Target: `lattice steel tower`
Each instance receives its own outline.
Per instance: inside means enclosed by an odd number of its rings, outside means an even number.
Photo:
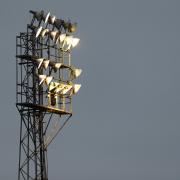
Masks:
[[[74,38],[73,35],[76,31],[77,25],[78,24],[63,20],[50,15],[50,13],[45,14],[44,11],[37,12],[33,11],[29,11],[32,16],[32,20],[27,26],[26,32],[21,32],[16,38],[16,105],[21,117],[20,126],[19,164],[18,173],[18,180],[48,180],[47,148],[56,136],[66,124],[72,115],[72,96],[77,93],[81,86],[80,84],[74,84],[73,81],[81,74],[82,70],[74,67],[71,62],[71,50],[78,44],[79,40],[78,38]]]

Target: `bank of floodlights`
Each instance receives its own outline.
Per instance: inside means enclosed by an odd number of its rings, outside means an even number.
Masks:
[[[71,22],[56,18],[56,16],[52,16],[51,17],[50,12],[46,13],[43,11],[38,12],[29,10],[31,11],[29,12],[33,14],[33,18],[29,27],[34,33],[36,38],[45,39],[50,39],[52,44],[56,45],[62,52],[70,52],[73,48],[77,46],[80,40],[80,39],[73,36],[73,33],[76,32],[77,28],[77,23],[71,23]],[[75,68],[71,66],[69,66],[70,72],[70,80],[67,82],[61,82],[61,80],[56,80],[52,75],[52,73],[56,73],[63,65],[62,62],[54,62],[53,60],[44,57],[35,59],[37,66],[38,70],[44,69],[46,71],[49,67],[50,71],[46,74],[41,74],[40,71],[37,75],[39,79],[39,86],[42,86],[47,88],[48,99],[49,105],[54,106],[55,106],[57,101],[58,97],[63,97],[61,96],[65,95],[71,96],[77,93],[81,87],[81,84],[73,84],[73,80],[80,76],[81,72],[82,74],[82,69]],[[39,24],[35,26],[34,24]]]

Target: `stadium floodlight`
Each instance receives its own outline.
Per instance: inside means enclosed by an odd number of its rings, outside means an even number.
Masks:
[[[72,41],[72,46],[73,48],[79,43],[80,39],[78,38],[73,38]]]
[[[60,68],[62,64],[63,63],[55,63],[53,67],[53,68],[55,72],[59,69],[60,69]]]
[[[43,61],[43,65],[46,70],[49,64],[50,60],[44,59]]]
[[[76,78],[80,76],[82,72],[82,69],[73,69],[73,74],[74,78]]]
[[[50,35],[51,38],[54,42],[56,38],[58,33],[60,32],[58,31],[52,31],[51,30]]]
[[[46,75],[39,75],[39,82],[40,80],[39,85],[40,85],[45,81],[46,77]]]
[[[69,50],[72,44],[73,36],[66,36],[64,40],[62,45],[62,49],[66,51]]]
[[[66,34],[66,37],[63,33],[61,38],[61,34],[60,37],[60,43],[62,43],[62,49],[64,49],[66,51],[70,49],[72,46],[73,48],[79,43],[80,39],[78,38],[73,38],[73,36],[67,36]]]
[[[50,60],[42,58],[39,58],[34,60],[38,63],[38,68],[39,70],[42,65],[43,65],[43,66],[46,70],[49,64]]]
[[[42,58],[37,58],[39,59],[35,59],[38,64],[38,70],[40,68],[42,64],[44,59]]]
[[[46,85],[49,85],[53,78],[52,76],[43,75],[39,75],[39,81],[40,79],[39,85],[43,84],[45,82]]]
[[[80,89],[81,88],[81,84],[74,84],[73,89],[73,94],[76,94]]]
[[[41,32],[41,37],[43,38],[49,31],[49,29],[45,28],[47,29],[43,29]]]
[[[66,34],[60,34],[59,39],[61,44],[65,39],[66,37]]]
[[[48,21],[48,23],[53,25],[56,19],[56,16],[49,16]]]
[[[61,67],[62,63],[55,63],[55,66],[53,66],[57,69],[59,69]]]
[[[46,11],[30,11],[30,22],[27,23],[26,29],[16,35],[16,106],[21,117],[20,128],[19,147],[18,180],[31,179],[38,180],[36,179],[47,180],[48,178],[48,165],[47,152],[49,146],[56,136],[65,126],[73,114],[73,107],[72,103],[74,94],[78,93],[79,89],[81,88],[81,84],[76,84],[76,80],[82,73],[82,69],[77,69],[81,67],[74,66],[71,52],[74,47],[76,47],[80,40],[75,34],[77,28],[77,24],[68,20],[59,19],[52,15],[49,11],[45,12]]]
[[[77,27],[77,23],[72,23],[74,24],[70,23],[69,22],[68,31],[68,32],[72,33],[76,32]]]
[[[45,80],[45,84],[48,85],[49,85],[53,78],[52,76],[47,76]]]

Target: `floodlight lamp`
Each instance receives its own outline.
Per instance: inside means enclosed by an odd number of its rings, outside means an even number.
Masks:
[[[73,74],[74,78],[76,78],[80,76],[82,72],[82,69],[73,69]]]
[[[43,63],[44,68],[47,69],[47,68],[49,64],[50,60],[44,60]]]
[[[72,41],[72,46],[73,48],[79,43],[80,39],[78,38],[73,38]]]
[[[62,49],[65,51],[69,50],[72,44],[73,36],[66,36],[63,42]]]
[[[36,37],[37,39],[40,34],[42,30],[42,26],[40,26],[37,30],[36,35]]]
[[[52,76],[47,76],[45,80],[46,85],[49,85],[53,78]]]
[[[55,68],[59,69],[61,67],[62,63],[55,63]]]
[[[54,42],[56,38],[59,31],[52,31],[51,30],[50,35],[51,38]]]
[[[72,33],[76,32],[77,28],[77,23],[72,23],[74,24],[70,23],[69,22],[68,31],[68,32]]]
[[[65,39],[66,37],[66,34],[60,34],[59,39],[61,44]]]
[[[56,17],[54,16],[49,16],[48,20],[49,24],[54,24]]]
[[[39,82],[40,80],[39,85],[41,85],[43,83],[46,78],[46,75],[39,75]]]
[[[55,62],[54,69],[56,72],[59,68],[60,70],[60,68],[62,64],[63,63],[56,63]]]
[[[73,94],[76,94],[80,89],[81,88],[81,84],[74,84],[73,89]]]
[[[67,45],[71,45],[71,44],[73,40],[73,36],[66,36],[65,42],[66,40]]]
[[[44,59],[42,58],[38,58],[40,59],[35,59],[38,64],[38,70],[40,68],[42,64]]]
[[[49,31],[49,29],[43,29],[41,32],[41,37],[44,37]]]

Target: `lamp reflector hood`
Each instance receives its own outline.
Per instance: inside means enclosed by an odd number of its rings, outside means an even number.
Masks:
[[[41,33],[41,37],[44,37],[46,34],[47,33],[49,32],[49,29],[43,29]]]
[[[39,75],[39,79],[40,81],[39,85],[41,85],[44,81],[46,79],[46,75]]]
[[[65,40],[66,36],[66,34],[61,34],[59,38],[60,39],[60,43],[61,43]]]
[[[75,78],[79,77],[81,75],[82,71],[82,69],[75,69],[73,70],[74,76]]]
[[[57,33],[59,32],[57,31],[51,31],[50,33],[50,37],[51,37],[53,41],[55,41]]]
[[[38,64],[38,70],[40,68],[42,64],[44,59],[42,58],[38,58],[40,59],[36,59],[36,61]]]
[[[55,69],[59,69],[61,67],[62,63],[55,63],[55,67],[54,65]]]
[[[51,76],[47,76],[45,80],[46,85],[50,85],[48,84],[52,81],[53,77]]]
[[[81,86],[81,84],[74,84],[73,90],[73,94],[75,94],[80,90]]]
[[[72,41],[72,46],[73,48],[79,43],[80,39],[78,38],[73,38]]]
[[[69,22],[68,30],[71,34],[72,33],[76,31],[77,27],[77,23],[72,23],[74,24],[70,23]]]
[[[44,68],[47,69],[48,66],[50,61],[48,60],[44,60],[43,63]]]
[[[56,18],[55,16],[49,16],[49,20],[47,21],[51,24],[54,24],[54,22]]]

